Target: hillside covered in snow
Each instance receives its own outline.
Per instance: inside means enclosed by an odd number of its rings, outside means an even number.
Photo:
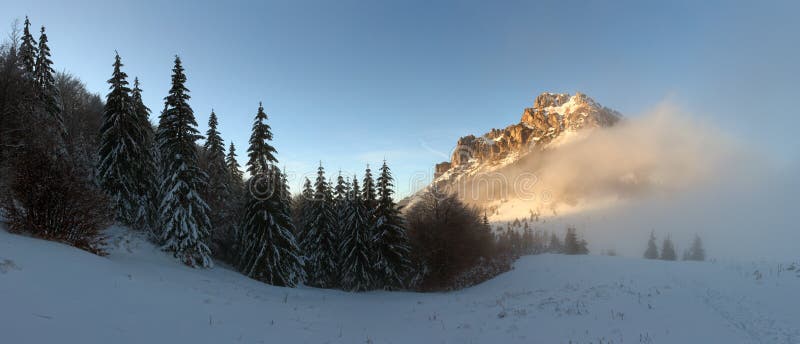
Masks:
[[[800,310],[793,306],[800,283],[797,265],[772,263],[668,262],[619,257],[546,255],[521,257],[513,270],[483,284],[456,292],[440,293],[382,292],[352,293],[303,287],[293,289],[268,286],[220,266],[209,270],[188,268],[124,229],[112,229],[110,256],[99,257],[71,247],[0,231],[0,337],[4,343],[48,343],[59,342],[88,343],[534,343],[797,343],[800,339]]]

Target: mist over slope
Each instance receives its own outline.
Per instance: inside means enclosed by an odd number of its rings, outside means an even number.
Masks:
[[[654,230],[659,238],[669,235],[677,242],[679,253],[696,233],[705,238],[710,256],[718,258],[756,257],[793,259],[799,254],[792,244],[800,241],[793,198],[800,190],[795,177],[799,175],[797,166],[782,166],[768,154],[756,151],[752,142],[723,133],[714,123],[705,122],[666,101],[645,114],[623,119],[610,126],[592,126],[564,131],[544,145],[535,146],[497,162],[469,160],[470,167],[446,171],[433,184],[459,193],[464,200],[485,208],[493,222],[512,221],[517,218],[539,218],[533,228],[560,231],[570,224],[576,226],[586,236],[595,252],[612,248],[625,255],[641,255],[649,233]]]

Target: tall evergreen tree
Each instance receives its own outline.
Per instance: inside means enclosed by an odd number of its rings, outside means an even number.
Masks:
[[[235,146],[232,141],[229,146],[228,152],[225,157],[225,166],[228,183],[228,199],[224,201],[224,206],[225,210],[222,228],[224,235],[223,243],[224,249],[228,252],[222,252],[218,255],[232,264],[238,264],[241,255],[242,245],[244,239],[241,225],[243,221],[246,199],[245,187],[243,179],[243,174],[240,168],[235,150]]]
[[[52,66],[53,62],[51,59],[51,55],[47,37],[44,25],[41,29],[41,34],[39,40],[38,52],[34,75],[34,82],[36,89],[37,95],[45,111],[49,117],[49,121],[55,133],[62,136],[66,134],[61,108],[58,90],[55,84],[55,72]]]
[[[659,258],[659,254],[658,249],[656,243],[656,239],[653,231],[651,233],[648,241],[647,248],[644,254],[644,258],[649,259],[657,259]]]
[[[349,186],[349,182],[346,182],[340,171],[339,172],[337,178],[335,187],[333,189],[334,216],[336,220],[336,227],[337,237],[343,231],[346,223],[347,209],[350,204],[349,200],[350,196],[348,193]]]
[[[373,233],[374,248],[377,259],[375,266],[379,287],[390,289],[396,289],[403,288],[403,283],[410,268],[410,245],[404,222],[399,209],[393,198],[394,188],[392,173],[384,160],[377,182],[378,200],[373,215],[375,219]]]
[[[345,219],[340,238],[339,252],[341,253],[341,272],[340,279],[342,289],[350,291],[365,291],[373,287],[372,240],[368,220],[368,212],[359,192],[357,180],[354,175],[352,186],[353,194],[347,201],[348,205],[345,210]]]
[[[163,178],[161,183],[160,226],[162,230],[161,239],[164,249],[174,253],[176,258],[191,266],[213,267],[208,241],[210,234],[210,221],[208,215],[209,208],[199,192],[207,185],[205,173],[199,168],[195,141],[200,138],[194,114],[188,103],[189,91],[185,86],[186,79],[180,58],[176,55],[172,78],[172,86],[165,100],[165,108],[161,116],[157,140],[160,146]]]
[[[225,158],[226,169],[227,169],[230,181],[230,185],[233,192],[240,192],[243,188],[243,174],[241,170],[240,166],[237,160],[237,156],[235,146],[232,141],[229,146],[228,152]]]
[[[270,164],[279,162],[274,156],[276,152],[275,148],[269,144],[273,137],[270,126],[266,124],[267,116],[261,103],[259,103],[259,108],[254,120],[248,153],[249,160],[247,165],[250,176],[255,176],[265,172]]]
[[[313,201],[314,199],[314,189],[311,182],[308,178],[305,178],[302,194],[306,200]]]
[[[306,256],[306,268],[309,285],[324,288],[336,287],[339,274],[337,263],[338,257],[339,241],[335,229],[335,216],[330,188],[325,178],[324,169],[320,163],[314,188],[314,196],[308,208],[309,222],[303,235],[302,249]]]
[[[213,108],[209,118],[208,127],[206,134],[206,140],[203,146],[203,152],[206,160],[207,168],[207,172],[209,175],[209,183],[211,187],[221,189],[225,188],[228,181],[228,173],[224,143],[217,128],[218,124],[218,120]],[[223,194],[226,190],[220,190]]]
[[[156,154],[154,143],[154,131],[149,120],[150,110],[142,101],[142,92],[138,78],[134,78],[134,88],[131,91],[132,112],[138,131],[141,136],[137,138],[138,144],[134,152],[138,161],[131,172],[134,176],[139,197],[138,208],[134,214],[133,226],[139,230],[152,229],[157,219],[158,206],[157,199],[158,194],[157,165],[155,159]]]
[[[100,133],[99,161],[96,174],[98,182],[111,199],[117,220],[138,229],[147,229],[152,224],[154,183],[153,175],[154,165],[150,148],[152,129],[147,118],[149,111],[141,102],[141,92],[136,81],[134,91],[128,88],[127,75],[121,71],[122,63],[118,54],[115,58],[113,77],[108,80],[111,90],[107,97]]]
[[[284,176],[273,163],[278,161],[274,157],[276,151],[270,143],[272,136],[269,126],[265,123],[266,117],[261,106],[250,138],[248,170],[253,173],[248,183],[247,203],[241,226],[244,240],[242,242],[242,255],[240,259],[240,268],[243,273],[251,277],[275,285],[294,287],[306,277],[303,268],[303,259],[294,234],[295,230],[291,216],[291,206],[288,185]]]
[[[335,185],[333,193],[334,202],[338,205],[345,205],[348,197],[349,197],[348,192],[348,184],[342,175],[340,170],[337,177],[336,187]]]
[[[363,179],[362,186],[362,198],[365,205],[370,213],[370,217],[373,217],[374,214],[372,214],[377,204],[377,196],[375,184],[369,165],[367,165]]]
[[[551,233],[549,242],[548,247],[548,252],[553,253],[563,253],[563,244],[555,233]]]
[[[313,222],[311,216],[311,207],[313,203],[314,195],[314,190],[311,182],[307,177],[305,179],[301,193],[294,204],[296,210],[295,215],[295,221],[296,235],[298,242],[302,245],[304,241],[304,237],[310,224]]]
[[[674,245],[669,235],[663,240],[662,246],[660,260],[676,260],[677,257]]]
[[[206,133],[206,140],[203,146],[203,168],[208,177],[208,186],[203,190],[202,194],[210,209],[210,218],[212,229],[212,249],[218,257],[226,258],[228,254],[232,228],[228,226],[230,218],[227,213],[230,209],[226,206],[231,201],[230,176],[226,162],[224,143],[217,128],[218,124],[217,116],[212,108],[208,123],[208,129]]]
[[[577,230],[573,227],[568,227],[567,230],[564,241],[564,253],[573,255],[580,254],[587,254],[588,250],[586,242],[577,236]]]
[[[120,57],[117,53],[113,67],[112,77],[108,80],[110,91],[107,95],[100,132],[99,162],[96,173],[99,184],[110,198],[117,220],[127,225],[134,224],[143,199],[140,195],[139,178],[135,173],[140,162],[140,150],[144,147],[142,129],[137,121],[131,96],[131,90],[128,86],[127,75],[121,70],[122,64]]]
[[[695,236],[687,254],[685,260],[700,261],[704,261],[706,256],[704,247],[703,246],[702,240],[699,235],[695,235]]]
[[[19,58],[26,78],[33,79],[36,65],[36,58],[38,54],[38,50],[37,43],[30,32],[30,21],[26,15],[24,24],[23,33],[19,50]]]
[[[244,217],[243,230],[245,237],[242,258],[240,264],[241,271],[246,275],[273,285],[293,287],[305,279],[305,272],[303,268],[303,259],[293,233],[294,229],[291,219],[290,203],[287,197],[288,190],[285,179],[277,168],[270,166],[265,178],[250,178],[249,183],[271,183],[271,186],[260,185],[251,186],[250,190],[272,190],[266,197],[259,197],[249,193]]]
[[[208,185],[207,192],[212,199],[205,200],[210,203],[215,203],[222,204],[229,194],[230,175],[226,160],[226,154],[223,140],[217,128],[218,124],[217,117],[213,109],[209,117],[208,128],[206,135],[206,140],[203,146],[203,153],[205,165],[204,167],[205,171],[208,176]]]

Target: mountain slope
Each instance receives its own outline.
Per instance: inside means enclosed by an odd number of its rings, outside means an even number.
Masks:
[[[0,337],[3,342],[23,344],[56,342],[111,343],[187,342],[196,343],[358,343],[490,343],[571,342],[698,343],[720,342],[741,343],[796,343],[800,338],[800,310],[784,303],[793,299],[800,282],[794,271],[778,271],[776,264],[724,264],[650,261],[617,257],[544,255],[524,257],[515,264],[515,269],[483,284],[457,292],[424,294],[405,292],[350,293],[309,288],[286,289],[263,284],[221,267],[209,270],[187,268],[123,229],[112,232],[113,249],[108,257],[98,257],[70,247],[0,231]]]
[[[435,187],[458,194],[462,200],[483,206],[491,210],[490,216],[495,214],[499,202],[504,202],[510,199],[527,199],[525,184],[536,184],[535,175],[536,169],[542,167],[541,155],[546,152],[557,151],[560,146],[587,136],[595,129],[612,127],[621,121],[622,115],[616,111],[600,105],[591,98],[582,93],[570,94],[543,93],[535,99],[533,107],[524,109],[519,123],[510,125],[503,129],[493,129],[480,136],[469,135],[459,138],[449,160],[436,165],[434,179],[429,187]],[[530,173],[526,178],[511,178],[510,175],[517,175],[520,170]],[[403,204],[412,204],[419,192],[404,200]],[[513,169],[516,173],[507,173]]]

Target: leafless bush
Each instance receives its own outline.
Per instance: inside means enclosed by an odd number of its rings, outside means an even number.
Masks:
[[[103,255],[104,237],[99,232],[110,223],[110,217],[105,196],[100,192],[74,168],[72,163],[61,157],[53,157],[40,149],[26,149],[13,159],[15,163],[10,172],[9,192],[2,201],[2,208],[11,232],[24,232],[40,238],[63,242],[96,254]]]
[[[408,229],[412,247],[412,255],[416,262],[417,269],[425,273],[418,277],[420,290],[440,290],[453,289],[457,276],[491,259],[495,252],[495,241],[487,225],[482,223],[480,212],[475,208],[466,205],[453,195],[440,192],[434,189],[423,195],[419,201],[414,204],[407,214]]]

